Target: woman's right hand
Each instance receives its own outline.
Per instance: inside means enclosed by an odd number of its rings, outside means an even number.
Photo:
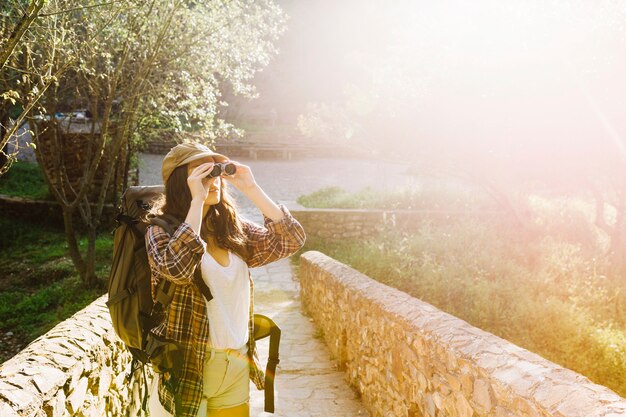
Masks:
[[[210,180],[207,176],[213,168],[214,162],[208,162],[199,165],[192,170],[188,177],[187,182],[193,199],[198,199],[204,201],[208,196],[209,190],[211,185]]]

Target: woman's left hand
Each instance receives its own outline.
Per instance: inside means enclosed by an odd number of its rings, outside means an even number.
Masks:
[[[236,165],[236,172],[232,175],[222,174],[221,177],[222,179],[227,181],[234,185],[239,191],[244,192],[257,186],[256,182],[254,178],[251,170],[249,166],[248,166],[232,160],[227,161]]]

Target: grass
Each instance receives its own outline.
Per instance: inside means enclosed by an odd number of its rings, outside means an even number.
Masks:
[[[522,239],[516,229],[502,219],[491,218],[487,221],[465,216],[445,222],[437,222],[424,218],[416,233],[388,232],[364,239],[325,240],[309,236],[302,251],[318,250],[385,284],[402,290],[476,326],[497,335],[563,366],[585,375],[595,382],[606,386],[626,397],[626,302],[626,290],[606,273],[608,267],[602,255],[603,242],[596,229],[592,227],[584,203],[534,199],[533,206],[535,217],[535,233]],[[383,200],[392,199],[394,195],[378,193]],[[344,195],[345,200],[358,199],[357,195]],[[308,196],[310,204],[316,204],[314,196]],[[329,196],[327,191],[318,196]]]
[[[20,197],[24,197],[39,200],[52,200],[53,198],[50,194],[47,186],[44,180],[42,171],[37,163],[22,161],[16,161],[12,166],[7,173],[0,177],[0,194],[3,194]]]
[[[0,217],[0,227],[3,231],[3,238],[0,245],[0,331],[5,334],[13,332],[13,342],[22,347],[86,306],[106,292],[106,281],[110,268],[113,239],[112,235],[103,234],[96,240],[96,273],[99,279],[97,288],[85,288],[82,283],[67,253],[67,245],[63,231],[52,227],[35,226],[19,220]],[[17,353],[0,342],[0,363]],[[86,236],[79,240],[80,249],[86,248],[87,242]]]
[[[383,193],[370,187],[365,188],[355,193],[349,193],[340,187],[334,186],[325,187],[313,193],[299,197],[295,200],[304,207],[313,208],[377,209],[438,210],[496,210],[492,202],[479,192],[455,189],[439,185],[432,185],[409,189],[399,189]]]

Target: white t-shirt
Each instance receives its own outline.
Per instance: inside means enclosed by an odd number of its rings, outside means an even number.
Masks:
[[[250,286],[247,263],[235,253],[229,250],[229,263],[227,267],[220,265],[208,252],[204,253],[201,262],[201,270],[203,278],[214,298],[210,302],[205,301],[209,322],[209,345],[216,348],[227,348],[240,349],[247,343],[249,330],[248,328],[250,301]]]

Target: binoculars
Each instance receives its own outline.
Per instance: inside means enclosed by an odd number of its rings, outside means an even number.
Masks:
[[[216,177],[224,173],[227,175],[233,175],[236,171],[236,165],[233,163],[230,162],[226,163],[215,163],[213,168],[209,174],[208,173],[207,178],[211,178]]]

